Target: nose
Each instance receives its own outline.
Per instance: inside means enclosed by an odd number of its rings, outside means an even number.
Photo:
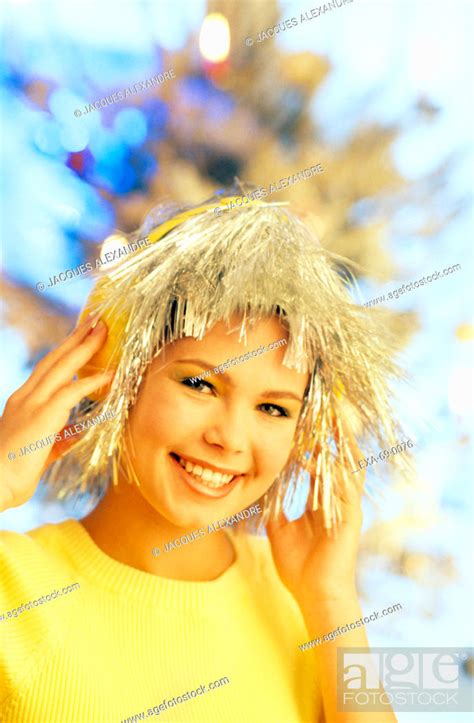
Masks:
[[[203,436],[207,443],[229,453],[244,455],[249,449],[251,445],[251,430],[250,421],[246,416],[242,406],[237,403],[223,402],[218,410],[214,408],[212,417],[208,422]]]

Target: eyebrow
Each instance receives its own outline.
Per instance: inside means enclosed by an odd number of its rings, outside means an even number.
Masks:
[[[275,398],[291,398],[303,404],[303,399],[294,393],[290,391],[265,390],[260,396],[267,396]]]
[[[282,399],[283,398],[291,398],[303,404],[303,399],[293,392],[280,390],[265,390],[259,395],[265,398],[265,396]],[[219,364],[213,364],[207,361],[195,358],[188,358],[184,359],[176,360],[175,364],[180,364],[193,363],[206,370],[210,370],[213,372],[214,368],[219,366]],[[219,372],[219,376],[223,377],[228,382],[230,386],[234,387],[235,386],[229,376],[226,372]]]

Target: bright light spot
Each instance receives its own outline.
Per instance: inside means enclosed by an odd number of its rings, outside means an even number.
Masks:
[[[211,13],[205,19],[202,26],[199,39],[199,46],[202,56],[207,60],[214,63],[222,62],[226,59],[229,53],[230,45],[230,31],[228,22],[224,15],[220,13]]]
[[[63,148],[70,152],[81,152],[88,144],[90,135],[88,129],[84,126],[76,124],[76,126],[66,125],[62,125],[60,132],[60,141]]]
[[[83,108],[85,104],[84,99],[80,96],[66,89],[55,89],[50,95],[48,101],[49,108],[54,116],[59,120],[66,124],[77,124],[77,120],[74,114],[74,110]]]
[[[448,393],[449,406],[452,412],[461,416],[468,415],[473,412],[473,368],[459,367],[454,370],[449,382]]]
[[[100,257],[101,259],[106,261],[107,268],[111,268],[118,265],[121,259],[117,258],[107,262],[105,255],[108,252],[117,250],[127,245],[128,241],[125,237],[119,234],[112,234],[104,240],[101,248]]]
[[[46,114],[38,115],[34,132],[34,141],[37,147],[44,153],[52,155],[59,155],[62,151],[61,144],[59,138],[59,128],[57,123],[46,116]]]
[[[459,324],[456,330],[456,338],[461,341],[468,341],[474,339],[474,326],[469,323]]]

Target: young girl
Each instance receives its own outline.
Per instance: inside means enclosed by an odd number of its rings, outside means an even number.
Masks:
[[[185,209],[163,204],[132,239],[147,237],[149,243],[97,282],[78,326],[64,342],[41,360],[28,380],[8,400],[1,423],[0,511],[26,503],[42,477],[58,497],[88,497],[97,506],[83,519],[45,525],[26,534],[2,532],[0,552],[0,720],[4,723],[123,723],[162,715],[165,720],[195,723],[367,723],[368,713],[338,711],[337,648],[368,646],[364,628],[359,626],[303,652],[298,645],[362,618],[355,586],[355,566],[361,519],[361,474],[353,475],[360,453],[353,436],[376,440],[381,448],[395,441],[397,430],[391,419],[385,380],[393,371],[389,338],[372,313],[353,304],[329,254],[322,249],[306,225],[282,204],[221,195],[202,206]],[[377,723],[396,720],[390,709],[373,714]],[[306,509],[295,520],[293,501]]]

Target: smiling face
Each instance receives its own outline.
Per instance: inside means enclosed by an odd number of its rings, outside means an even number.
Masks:
[[[232,331],[222,322],[216,324],[201,341],[188,336],[166,345],[162,353],[151,364],[129,418],[126,435],[132,442],[134,469],[140,482],[139,491],[156,511],[174,525],[187,528],[198,527],[232,514],[251,505],[267,491],[287,461],[309,376],[282,365],[286,344],[267,351],[267,346],[289,335],[275,316],[260,321],[247,331],[247,344],[238,341],[239,331]],[[243,355],[262,346],[266,351],[215,374],[213,370],[225,361]],[[231,329],[238,327],[240,317],[233,316]],[[200,380],[192,379],[209,370],[211,374]]]

